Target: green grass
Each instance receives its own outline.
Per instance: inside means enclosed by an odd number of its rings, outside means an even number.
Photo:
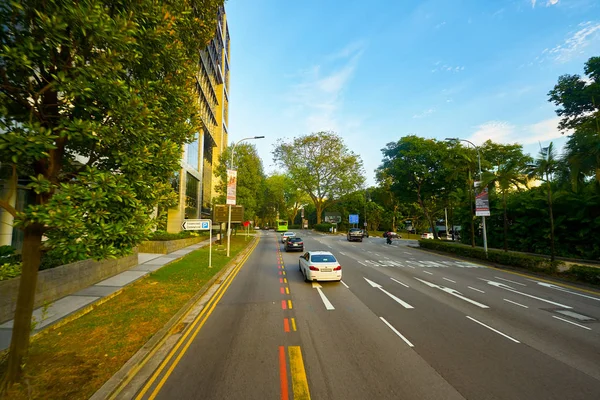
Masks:
[[[25,366],[23,383],[13,386],[7,397],[15,400],[22,399],[87,399],[113,375],[161,328],[219,271],[234,257],[251,243],[243,237],[231,237],[231,257],[227,258],[224,253],[213,250],[212,259],[212,268],[208,268],[208,247],[200,249],[126,287],[121,294],[98,306],[88,314],[55,329],[49,329],[32,341],[28,358]],[[1,362],[0,371],[6,366]]]

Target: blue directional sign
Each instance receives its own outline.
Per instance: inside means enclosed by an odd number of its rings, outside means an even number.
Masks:
[[[359,215],[357,214],[350,214],[349,217],[349,223],[352,224],[358,224],[359,222]]]
[[[211,228],[211,220],[207,219],[186,219],[182,224],[183,231],[184,230],[210,230]]]

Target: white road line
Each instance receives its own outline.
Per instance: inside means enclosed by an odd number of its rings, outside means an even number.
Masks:
[[[411,347],[414,347],[414,345],[405,337],[397,330],[386,320],[382,317],[379,318],[395,333],[407,344]]]
[[[416,277],[413,277],[417,280],[425,284],[430,287],[439,289],[445,292],[463,300],[482,308],[486,309],[490,307],[486,305],[466,297],[456,290],[451,288],[440,286],[436,284],[426,281]]]
[[[428,271],[423,271],[423,272],[428,274],[432,275],[434,274]]]
[[[365,264],[360,261],[356,260],[358,263],[364,266],[366,266],[366,264]]]
[[[380,257],[381,257],[381,255],[377,253],[374,253],[375,256]]]
[[[334,306],[332,304],[327,298],[322,291],[320,287],[319,287],[317,288],[316,288],[327,310],[335,310]]]
[[[568,309],[572,309],[574,307],[572,307],[559,303],[548,300],[535,296],[526,293],[520,292],[507,285],[500,283],[481,278],[477,278],[486,281],[489,285],[497,287],[506,290],[528,297],[538,300],[564,308]]]
[[[390,258],[389,257],[385,257],[384,255],[384,259],[390,260]]]
[[[378,289],[387,295],[405,308],[409,309],[413,309],[414,307],[387,291],[379,284],[368,279],[364,277],[363,277],[367,282],[367,283],[373,287]]]
[[[341,254],[345,256],[346,256],[346,253],[342,252],[338,252]]]
[[[443,279],[453,283],[456,283],[456,281],[443,277]]]
[[[516,302],[512,301],[508,299],[502,299],[505,301],[516,305],[524,308],[529,308],[529,307]]]
[[[494,277],[497,279],[504,281],[513,283],[519,285],[524,286],[528,286],[525,284],[521,283],[506,279],[498,277]]]
[[[404,251],[403,253],[405,254],[409,254],[409,255],[412,253]]]
[[[588,330],[591,330],[591,328],[578,324],[562,318],[555,316],[552,317],[563,321],[574,325]]]
[[[484,291],[468,286],[469,289],[482,293],[486,293]]]
[[[545,287],[554,289],[575,295],[595,300],[600,301],[600,298],[586,295],[568,290],[560,286],[555,285],[543,282],[536,282],[540,285]]]
[[[349,286],[343,281],[339,281],[347,288],[349,288]]]
[[[409,286],[400,281],[393,278],[389,278],[395,282],[400,284],[408,288]]]
[[[475,319],[469,316],[467,316],[467,318],[499,334],[511,340],[516,343],[520,343],[519,341],[497,330]]]

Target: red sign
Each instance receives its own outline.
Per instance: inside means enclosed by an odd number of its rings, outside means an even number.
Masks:
[[[244,221],[243,224],[244,227],[248,227],[250,225],[250,221]]]

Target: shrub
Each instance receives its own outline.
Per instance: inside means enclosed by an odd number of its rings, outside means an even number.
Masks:
[[[21,262],[21,255],[16,253],[16,251],[14,247],[7,245],[3,245],[5,246],[0,246],[0,264],[17,264]]]
[[[320,224],[316,224],[314,225],[314,229],[321,232],[329,232],[330,230],[334,225],[329,223],[322,223]]]
[[[56,250],[50,250],[42,253],[39,270],[44,270],[53,268],[64,265],[77,260],[69,259],[65,259],[65,255],[61,254]]]
[[[149,236],[148,240],[153,241],[167,241],[174,240],[183,239],[195,236],[191,231],[182,231],[178,233],[171,233],[164,231],[157,230]]]
[[[562,264],[561,260],[553,262],[546,258],[517,253],[511,252],[506,252],[499,250],[488,250],[488,254],[487,258],[484,249],[478,247],[474,248],[463,245],[449,243],[437,240],[419,240],[420,247],[446,252],[462,256],[485,260],[503,265],[522,268],[535,272],[542,272],[552,274],[558,272],[558,266]]]
[[[299,224],[291,224],[293,225],[289,225],[289,228],[290,230],[294,229],[295,230],[302,229],[302,226]]]
[[[600,285],[600,268],[591,266],[579,265],[572,265],[570,269],[562,273],[564,276],[575,278],[576,280],[596,285]]]
[[[12,263],[6,263],[4,264],[0,264],[0,281],[9,279],[14,278],[20,275],[21,273],[21,264],[19,263],[10,264]]]

